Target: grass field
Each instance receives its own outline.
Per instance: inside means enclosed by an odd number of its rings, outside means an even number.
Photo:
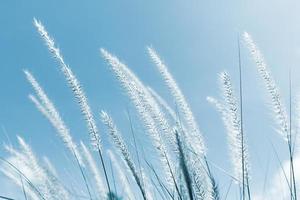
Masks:
[[[261,199],[270,199],[275,197],[254,195],[251,185],[255,185],[255,180],[251,178],[250,149],[255,147],[248,145],[246,131],[244,131],[243,90],[243,66],[241,61],[240,48],[248,49],[266,92],[268,96],[267,102],[270,112],[273,116],[276,129],[286,147],[288,160],[282,162],[278,156],[280,170],[276,184],[281,188],[285,199],[297,200],[298,190],[297,178],[299,174],[297,147],[297,120],[293,120],[292,111],[297,108],[293,104],[292,77],[290,71],[289,84],[289,100],[286,107],[283,102],[281,93],[259,49],[249,34],[245,32],[237,37],[237,60],[239,64],[237,68],[239,84],[233,85],[232,77],[225,71],[219,73],[218,80],[220,97],[207,96],[207,100],[220,116],[227,134],[227,140],[223,143],[228,147],[228,152],[224,153],[231,162],[232,170],[228,171],[222,169],[222,165],[217,167],[207,154],[208,150],[196,119],[190,106],[167,66],[153,47],[146,47],[150,59],[159,72],[172,101],[168,101],[161,97],[158,92],[143,83],[130,68],[107,50],[101,47],[98,53],[106,62],[112,73],[131,103],[134,113],[128,113],[131,140],[125,139],[111,115],[105,110],[92,111],[87,97],[77,77],[65,60],[57,44],[40,21],[34,18],[33,22],[38,34],[65,77],[66,83],[74,96],[82,115],[82,119],[86,124],[86,132],[90,139],[89,143],[73,139],[72,131],[64,120],[65,116],[61,115],[54,103],[40,84],[44,80],[38,80],[29,70],[24,70],[24,74],[32,88],[32,93],[28,97],[36,108],[49,122],[54,129],[68,153],[68,159],[72,160],[76,173],[68,172],[71,176],[77,176],[80,185],[75,186],[62,180],[62,176],[47,157],[38,157],[36,153],[44,150],[32,149],[22,136],[17,136],[18,145],[4,144],[6,156],[0,158],[1,162],[0,169],[2,173],[22,191],[22,198],[35,200],[100,199],[114,200],[119,199],[138,200],[142,199],[147,200],[166,199],[179,200],[215,200],[232,199],[227,195],[232,190],[239,191],[235,198],[240,200]],[[143,134],[150,142],[155,162],[154,164],[143,151],[143,145],[136,137],[136,132],[134,124],[141,124],[143,128]],[[214,173],[216,169],[220,171],[231,180],[230,184],[220,188],[220,181]],[[103,138],[109,138],[110,148],[104,147],[102,143]],[[107,128],[99,131],[97,119]],[[131,114],[136,115],[138,120],[130,118]],[[15,199],[12,197],[0,196],[3,199]],[[276,156],[278,152],[274,147],[273,151]],[[280,183],[280,177],[284,177]]]

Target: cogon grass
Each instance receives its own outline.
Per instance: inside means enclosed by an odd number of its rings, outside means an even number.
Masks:
[[[206,153],[206,148],[203,140],[202,135],[196,122],[190,107],[186,100],[186,99],[167,67],[155,50],[151,47],[147,47],[148,54],[160,73],[174,100],[175,101],[182,118],[183,118],[183,124],[180,125],[183,130],[180,134],[186,134],[185,139],[192,153],[189,158],[191,167],[193,167],[194,178],[194,182],[195,186],[198,190],[198,198],[203,198],[203,190],[211,191],[212,189],[209,183],[209,178],[205,172],[206,168],[203,164]],[[187,128],[186,132],[183,127]],[[205,198],[209,198],[210,194]]]
[[[34,24],[49,50],[53,56],[58,62],[63,73],[80,107],[82,113],[86,122],[89,132],[92,145],[94,146],[99,155],[103,171],[105,175],[105,178],[109,193],[110,193],[110,187],[106,170],[102,153],[101,146],[101,142],[97,127],[92,112],[88,103],[87,98],[78,80],[74,74],[71,69],[65,62],[60,52],[59,48],[56,47],[54,41],[48,33],[42,23],[34,18]]]
[[[255,61],[259,74],[264,82],[267,90],[269,94],[270,98],[271,106],[272,104],[271,110],[274,114],[275,121],[279,127],[278,126],[278,131],[282,136],[287,143],[288,150],[289,154],[290,170],[290,181],[291,189],[290,193],[291,199],[297,199],[297,195],[296,182],[295,177],[293,152],[294,138],[297,138],[292,135],[292,102],[291,98],[292,98],[291,88],[292,80],[289,74],[289,100],[290,116],[288,117],[286,109],[282,99],[281,94],[269,69],[260,50],[255,43],[250,34],[244,31],[243,37],[244,41],[250,52],[254,61]]]
[[[203,139],[199,129],[192,112],[185,98],[172,75],[170,73],[166,66],[153,48],[147,47],[147,50],[150,57],[153,62],[156,66],[164,80],[178,107],[183,114],[184,119],[187,126],[188,126],[189,130],[190,137],[194,138],[192,143],[194,148],[195,153],[199,155],[205,155],[205,147]]]
[[[249,164],[248,157],[249,157],[247,148],[248,148],[245,142],[245,136],[243,135],[241,118],[239,110],[239,105],[237,101],[237,98],[232,85],[230,75],[226,72],[222,72],[219,76],[220,87],[222,96],[223,96],[223,100],[219,101],[211,97],[208,97],[207,100],[211,103],[215,105],[216,109],[220,112],[225,126],[227,131],[228,139],[228,143],[230,151],[231,162],[233,167],[234,176],[236,179],[236,183],[240,185],[240,186],[244,191],[246,185],[247,180],[249,180]],[[242,197],[244,198],[245,194],[243,191]]]

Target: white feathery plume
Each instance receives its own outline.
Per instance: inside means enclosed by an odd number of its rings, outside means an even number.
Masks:
[[[161,106],[162,107],[166,110],[175,122],[177,121],[177,117],[175,112],[162,97],[154,90],[150,87],[148,86],[147,88],[150,93],[154,98]]]
[[[135,199],[133,192],[131,189],[130,184],[127,178],[125,173],[122,169],[119,162],[118,161],[114,154],[111,150],[107,150],[108,156],[109,154],[110,159],[118,174],[119,179],[121,187],[122,188],[123,188],[127,198],[125,199],[131,200]]]
[[[243,172],[244,174],[244,180],[250,180],[249,173],[250,168],[249,163],[249,159],[248,150],[245,138],[245,134],[241,130],[241,124],[239,110],[235,92],[234,91],[229,74],[226,72],[222,72],[219,77],[220,85],[221,90],[223,95],[224,105],[223,105],[216,100],[209,99],[214,103],[221,114],[224,123],[227,130],[228,140],[229,145],[230,149],[230,154],[232,163],[234,170],[234,176],[238,181],[239,184],[243,183]],[[244,134],[244,136],[241,135]]]
[[[202,159],[190,150],[189,143],[187,143],[187,135],[183,133],[184,131],[181,126],[182,125],[177,124],[177,125],[173,130],[177,135],[177,145],[179,157],[180,157],[179,162],[179,167],[182,168],[181,163],[184,156],[184,162],[192,179],[192,188],[196,199],[210,199],[211,190],[209,182],[208,176],[205,175],[208,174],[204,171],[207,169],[201,166],[205,163],[202,163]],[[185,190],[187,196],[188,192],[186,187],[184,185],[186,184],[180,184],[181,188]],[[180,179],[182,179],[181,175],[183,175],[181,171],[178,175],[179,181],[183,181]]]
[[[106,197],[107,191],[105,190],[105,186],[102,180],[102,177],[99,171],[95,161],[91,153],[84,143],[81,140],[81,145],[83,156],[86,160],[88,166],[93,176],[93,178],[95,181],[97,187],[98,195],[100,195],[101,199],[105,199]]]
[[[34,154],[30,146],[20,137],[18,137],[18,140],[21,147],[21,149],[23,153],[27,158],[27,162],[29,162],[30,169],[34,168],[38,173],[34,175],[39,177],[43,183],[43,187],[46,187],[46,194],[50,197],[48,198],[53,199],[57,200],[62,199],[66,200],[70,199],[70,195],[69,194],[65,188],[55,175],[49,170],[49,168],[42,165],[40,165],[38,160]],[[51,166],[52,170],[56,171],[49,159],[45,158],[48,162],[48,166]]]
[[[161,96],[154,90],[150,87],[148,86],[147,88],[148,90],[155,100],[161,107],[165,109],[165,110],[169,115],[172,119],[176,126],[176,123],[181,128],[184,133],[188,132],[184,125],[185,124],[180,124],[178,117],[175,112]],[[174,141],[170,141],[171,143],[171,145],[173,145],[172,142]],[[176,149],[178,148],[176,147],[175,147]],[[173,129],[172,131],[174,131]]]
[[[235,183],[239,184],[243,184],[242,176],[243,178],[242,168],[243,170],[242,158],[241,135],[239,127],[239,122],[236,121],[236,117],[239,116],[237,109],[237,105],[230,106],[232,103],[237,104],[235,95],[230,82],[227,86],[222,86],[223,83],[221,83],[222,93],[223,93],[224,103],[222,103],[216,99],[212,97],[207,97],[207,101],[215,106],[216,110],[221,114],[224,125],[227,131],[228,139],[229,143],[230,151],[231,162],[233,167],[233,175]],[[244,155],[245,159],[244,163],[245,173],[244,175],[245,179],[250,179],[249,170],[250,172],[249,159],[249,154],[244,135]],[[229,106],[228,102],[231,102]],[[220,79],[222,79],[221,77],[220,75]]]
[[[67,81],[74,94],[81,109],[81,111],[86,121],[89,131],[92,144],[96,147],[96,149],[100,151],[101,149],[101,143],[100,138],[96,124],[91,110],[84,92],[78,80],[70,68],[65,62],[62,55],[61,54],[59,48],[56,47],[54,41],[48,33],[45,28],[41,22],[35,19],[34,20],[34,24],[49,50],[53,56],[57,61],[58,62],[63,73],[64,74]]]
[[[49,157],[44,156],[43,158],[44,164],[45,162],[46,167],[51,173],[52,174],[56,177],[58,177],[58,175],[57,171],[55,167],[48,158]]]
[[[40,113],[46,117],[51,123],[52,125],[52,119],[54,124],[55,122],[54,120],[50,114],[38,99],[34,95],[30,94],[29,93],[28,97],[36,107]],[[51,120],[51,121],[49,120],[50,118]]]
[[[18,142],[21,148],[21,153],[23,153],[26,158],[30,161],[32,168],[36,170],[36,172],[39,176],[39,178],[44,179],[46,179],[46,175],[44,174],[42,169],[39,164],[37,159],[29,145],[19,136],[17,136]]]
[[[24,70],[27,79],[30,83],[35,91],[40,101],[33,96],[34,95],[29,95],[29,99],[34,103],[37,108],[50,122],[57,131],[60,137],[67,147],[75,157],[78,161],[81,166],[84,166],[80,153],[78,151],[77,146],[73,140],[69,130],[62,119],[59,113],[52,102],[51,101],[46,94],[43,89],[36,80],[30,72],[26,70]]]
[[[34,185],[38,186],[43,195],[44,195],[45,199],[52,199],[54,194],[51,192],[52,186],[53,185],[49,185],[49,181],[48,177],[45,172],[43,168],[39,165],[38,161],[34,154],[29,145],[25,143],[25,142],[22,138],[18,136],[17,138],[21,148],[21,153],[24,154],[24,155],[27,160],[29,169],[31,169],[34,174],[34,176],[37,176],[36,181],[37,179],[37,184]]]
[[[259,73],[264,82],[268,92],[269,92],[271,98],[272,110],[274,112],[275,116],[276,123],[279,125],[279,133],[283,136],[285,140],[289,140],[288,139],[290,133],[289,128],[289,124],[286,109],[283,103],[281,98],[282,98],[278,88],[271,74],[271,73],[266,64],[262,54],[259,49],[256,45],[251,36],[251,35],[246,32],[244,32],[243,36],[246,44],[252,56],[252,57],[256,64]]]
[[[158,106],[161,111],[159,112],[163,112],[162,110],[168,114],[171,119],[166,119],[168,122],[168,124],[172,124],[175,125],[179,120],[174,111],[162,97],[154,90],[150,87],[148,85],[147,89],[153,99]],[[177,150],[175,140],[175,136],[174,134],[168,134],[169,137],[165,138],[162,138],[166,140],[166,145],[168,145],[169,143],[170,149],[174,152],[178,151]],[[184,125],[181,124],[182,127],[185,131]],[[168,130],[172,132],[171,128],[170,130],[169,128]],[[174,166],[172,169],[174,170]],[[164,115],[163,117],[165,117]],[[171,135],[171,137],[169,136]]]
[[[112,119],[106,112],[102,111],[101,112],[101,119],[103,123],[107,126],[108,132],[113,142],[118,150],[121,154],[129,170],[133,176],[135,181],[139,187],[142,193],[143,197],[147,197],[147,193],[144,186],[143,180],[140,176],[133,161],[130,153],[128,149],[126,144],[122,138],[117,128]]]
[[[61,132],[63,133],[65,132],[63,128],[60,127],[64,127],[59,125],[61,121],[57,121],[53,118],[42,104],[35,96],[31,95],[29,95],[29,99],[34,103],[37,108],[50,122],[58,131],[59,135]],[[74,156],[79,167],[80,168],[86,167],[82,159],[82,157],[78,150],[77,146],[76,144],[72,142],[71,144],[70,142],[68,143],[67,141],[71,141],[67,139],[72,139],[70,135],[70,137],[65,137],[64,138],[65,134],[63,134],[61,138],[71,152]],[[46,162],[48,161],[46,160],[44,160],[46,164],[50,164]],[[55,174],[53,170],[53,174]],[[52,166],[47,166],[50,167]]]
[[[180,111],[182,112],[184,121],[185,121],[186,128],[188,128],[190,134],[189,139],[192,143],[193,148],[198,155],[205,155],[206,151],[205,145],[202,136],[190,107],[189,106],[184,96],[178,86],[175,80],[171,74],[168,70],[167,66],[164,64],[156,52],[153,48],[147,47],[148,52],[152,60],[157,67],[164,80],[174,99]]]
[[[175,125],[180,123],[178,117],[175,112],[163,98],[154,90],[150,87],[148,86],[147,88],[150,93],[160,106],[165,109],[172,119],[174,123],[175,121]],[[187,130],[183,124],[178,125],[180,126],[183,131],[183,132],[187,132]]]
[[[146,127],[147,131],[147,132],[152,133],[156,131],[155,128],[157,128],[153,120],[143,104],[143,103],[139,96],[141,95],[139,93],[140,91],[135,81],[130,79],[127,73],[123,72],[127,67],[122,63],[115,57],[102,48],[101,51],[102,55],[107,62],[111,67],[112,70],[121,84],[121,85],[128,94],[128,95],[136,108],[144,123]]]
[[[5,159],[13,166],[12,168],[10,165],[2,164],[0,167],[1,172],[7,177],[15,183],[18,187],[23,188],[24,186],[24,191],[25,189],[27,195],[34,200],[39,200],[38,194],[35,192],[37,191],[24,180],[26,179],[30,180],[29,181],[37,183],[38,181],[36,175],[35,177],[34,169],[29,166],[27,157],[23,154],[15,149],[10,145],[4,145],[4,149],[11,155]],[[21,174],[13,168],[15,167],[18,170],[22,173],[23,174]]]
[[[21,189],[23,188],[25,190],[26,194],[26,196],[30,198],[30,200],[40,200],[40,199],[32,187],[25,183],[24,177],[23,177],[10,167],[5,165],[0,165],[0,171],[15,184]],[[29,178],[28,175],[27,171],[29,171],[27,166],[25,166],[23,160],[22,162],[19,158],[13,157],[9,157],[5,159],[12,164],[25,175],[31,180],[32,180],[30,176]],[[31,171],[30,174],[32,174]]]
[[[175,144],[175,139],[174,135],[170,134],[171,129],[164,115],[159,106],[153,97],[148,90],[135,74],[124,64],[120,62],[118,58],[112,55],[104,49],[100,49],[102,55],[109,65],[111,66],[112,70],[116,75],[122,86],[127,92],[129,96],[134,102],[138,101],[140,105],[138,105],[144,109],[145,114],[150,115],[147,117],[151,117],[154,122],[152,125],[152,127],[163,132],[165,136],[170,138]],[[149,124],[148,127],[149,129]]]
[[[46,165],[42,167],[44,171],[48,178],[48,185],[52,186],[51,187],[51,195],[52,193],[55,197],[55,199],[61,199],[65,200],[66,199],[70,199],[70,195],[69,193],[62,184],[60,180],[58,178],[57,173],[55,168],[48,158],[47,157],[43,157],[44,162]]]
[[[216,108],[222,115],[226,113],[225,110],[224,105],[216,99],[213,97],[208,96],[207,98],[206,98],[208,102],[215,106]]]
[[[174,185],[174,181],[172,177],[172,172],[174,172],[174,167],[172,163],[171,157],[169,156],[164,143],[160,134],[161,130],[167,138],[168,136],[175,144],[175,139],[174,135],[169,126],[165,118],[158,105],[153,98],[149,92],[142,83],[137,77],[126,65],[122,63],[114,56],[105,50],[101,48],[101,54],[111,67],[112,71],[113,71],[130,98],[134,105],[145,126],[147,131],[152,139],[154,147],[155,147],[158,153],[166,175],[167,184],[171,187],[175,186]]]

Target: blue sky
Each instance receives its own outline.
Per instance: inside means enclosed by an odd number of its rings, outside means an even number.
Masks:
[[[213,107],[206,102],[206,95],[219,97],[217,78],[220,71],[227,70],[237,84],[237,34],[247,30],[258,44],[266,59],[285,98],[288,93],[288,68],[292,66],[295,96],[299,87],[300,36],[299,15],[300,2],[288,0],[263,1],[259,0],[228,1],[174,0],[154,0],[150,1],[132,0],[126,1],[110,0],[87,1],[55,0],[49,1],[1,0],[0,5],[0,55],[1,60],[0,73],[0,106],[0,142],[8,143],[5,131],[14,144],[16,135],[20,135],[31,144],[38,155],[47,155],[60,168],[64,160],[64,156],[59,156],[63,148],[53,129],[27,98],[28,94],[34,92],[26,81],[22,70],[27,69],[34,74],[58,108],[71,130],[76,140],[82,139],[88,141],[85,125],[81,118],[79,110],[59,68],[39,37],[32,23],[34,17],[42,21],[59,46],[67,62],[83,85],[104,137],[107,137],[99,121],[99,110],[104,109],[110,112],[121,129],[129,139],[128,126],[125,113],[130,104],[99,53],[99,48],[103,47],[115,54],[131,68],[144,82],[152,87],[170,102],[170,97],[158,73],[146,53],[146,45],[152,45],[166,62],[192,107],[208,146],[210,160],[225,169],[230,170],[227,151],[225,131],[220,117]],[[267,98],[266,91],[258,76],[255,66],[246,48],[242,45],[242,58],[244,75],[245,119],[246,132],[249,139],[249,145],[253,175],[253,187],[255,191],[261,190],[267,163],[270,159],[271,173],[278,167],[270,143],[274,143],[283,159],[286,152],[280,137],[274,131],[275,125],[266,103]],[[228,186],[228,179],[216,169],[222,191]],[[141,133],[140,140],[146,140]],[[4,156],[5,152],[1,149],[0,154]],[[1,193],[9,192],[0,188]],[[11,184],[4,182],[7,187]]]

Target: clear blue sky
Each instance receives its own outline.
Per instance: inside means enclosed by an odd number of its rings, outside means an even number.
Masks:
[[[60,153],[63,148],[50,125],[28,100],[27,95],[33,91],[26,81],[22,69],[27,69],[34,74],[59,109],[77,141],[81,139],[88,141],[85,125],[81,118],[79,110],[59,68],[39,37],[32,23],[34,17],[42,21],[59,46],[66,60],[83,85],[99,124],[99,110],[104,109],[110,112],[126,136],[129,128],[124,111],[130,104],[99,54],[99,48],[103,47],[114,53],[123,61],[147,84],[153,87],[164,97],[172,102],[158,74],[146,53],[145,45],[152,45],[165,60],[192,107],[205,138],[209,151],[209,159],[226,170],[230,170],[225,133],[220,117],[213,107],[206,102],[206,95],[219,97],[217,78],[219,72],[227,70],[237,84],[237,34],[246,30],[252,35],[262,51],[284,96],[287,96],[287,86],[288,68],[293,67],[294,90],[296,95],[299,89],[300,39],[300,2],[289,0],[229,0],[225,1],[181,0],[153,0],[149,1],[135,0],[119,1],[89,0],[85,1],[57,0],[46,1],[28,0],[0,0],[0,124],[0,143],[7,143],[6,132],[14,144],[16,135],[22,135],[39,155],[47,155],[60,168],[65,159]],[[261,190],[267,163],[270,158],[273,170],[278,167],[270,143],[274,142],[284,160],[283,143],[274,130],[275,125],[266,104],[267,97],[266,92],[259,78],[254,64],[246,48],[242,46],[242,59],[244,71],[245,125],[249,143],[253,176],[253,187],[255,191]],[[223,192],[228,185],[228,179],[216,169],[216,174]],[[0,186],[1,193],[13,194]],[[5,188],[11,186],[5,180]],[[104,128],[100,126],[104,137]],[[1,148],[0,155],[5,154]]]

